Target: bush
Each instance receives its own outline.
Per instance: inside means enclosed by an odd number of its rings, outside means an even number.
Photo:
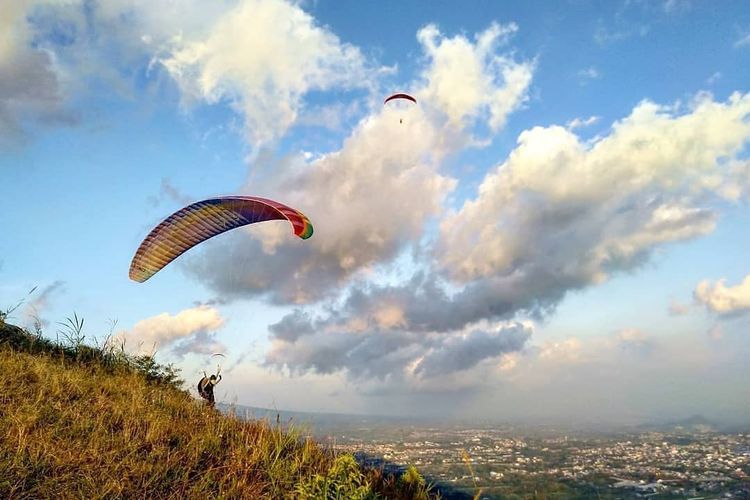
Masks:
[[[316,474],[309,482],[300,484],[297,490],[300,498],[312,500],[320,499],[335,500],[365,500],[379,498],[372,490],[370,485],[362,473],[354,457],[350,454],[342,454],[335,459],[333,464],[325,475]]]

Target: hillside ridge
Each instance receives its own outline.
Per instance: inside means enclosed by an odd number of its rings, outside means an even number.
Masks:
[[[7,378],[0,388],[0,498],[280,498],[427,499],[437,497],[413,467],[399,478],[361,467],[350,454],[335,455],[298,429],[285,429],[264,420],[248,421],[211,409],[182,390],[175,368],[160,366],[147,356],[133,357],[106,343],[99,347],[86,346],[80,341],[57,343],[0,320],[0,368]]]

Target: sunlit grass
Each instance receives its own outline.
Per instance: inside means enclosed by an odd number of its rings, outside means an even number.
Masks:
[[[131,357],[107,340],[97,347],[83,345],[83,320],[76,315],[69,321],[65,346],[8,325],[0,325],[0,369],[5,376],[0,388],[0,498],[332,498],[432,498],[416,470],[407,477],[396,478],[376,470],[362,470],[350,455],[336,456],[298,431],[263,421],[248,421],[210,409],[179,388],[176,370],[156,364],[151,356]]]

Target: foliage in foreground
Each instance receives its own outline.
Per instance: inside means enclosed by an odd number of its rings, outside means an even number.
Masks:
[[[0,321],[0,369],[6,378],[0,386],[0,498],[105,498],[120,497],[159,498],[317,498],[339,499],[364,498],[428,499],[435,498],[416,471],[399,479],[376,470],[363,470],[349,454],[335,456],[295,430],[283,430],[264,421],[247,421],[220,413],[201,404],[180,388],[174,368],[158,366],[151,357],[132,357],[115,348],[85,346],[81,341],[62,345]]]

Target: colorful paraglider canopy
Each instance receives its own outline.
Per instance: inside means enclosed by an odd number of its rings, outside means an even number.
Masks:
[[[130,265],[129,276],[133,281],[144,282],[183,253],[199,243],[224,232],[246,225],[271,220],[287,220],[291,223],[295,235],[303,239],[309,238],[313,233],[313,227],[308,218],[297,210],[275,201],[258,197],[242,196],[229,196],[200,201],[183,208],[168,217],[151,231],[138,248]]]
[[[393,100],[403,99],[406,100],[410,101],[416,104],[416,99],[412,96],[408,94],[404,93],[396,93],[391,95],[384,100],[384,104],[385,104]]]

